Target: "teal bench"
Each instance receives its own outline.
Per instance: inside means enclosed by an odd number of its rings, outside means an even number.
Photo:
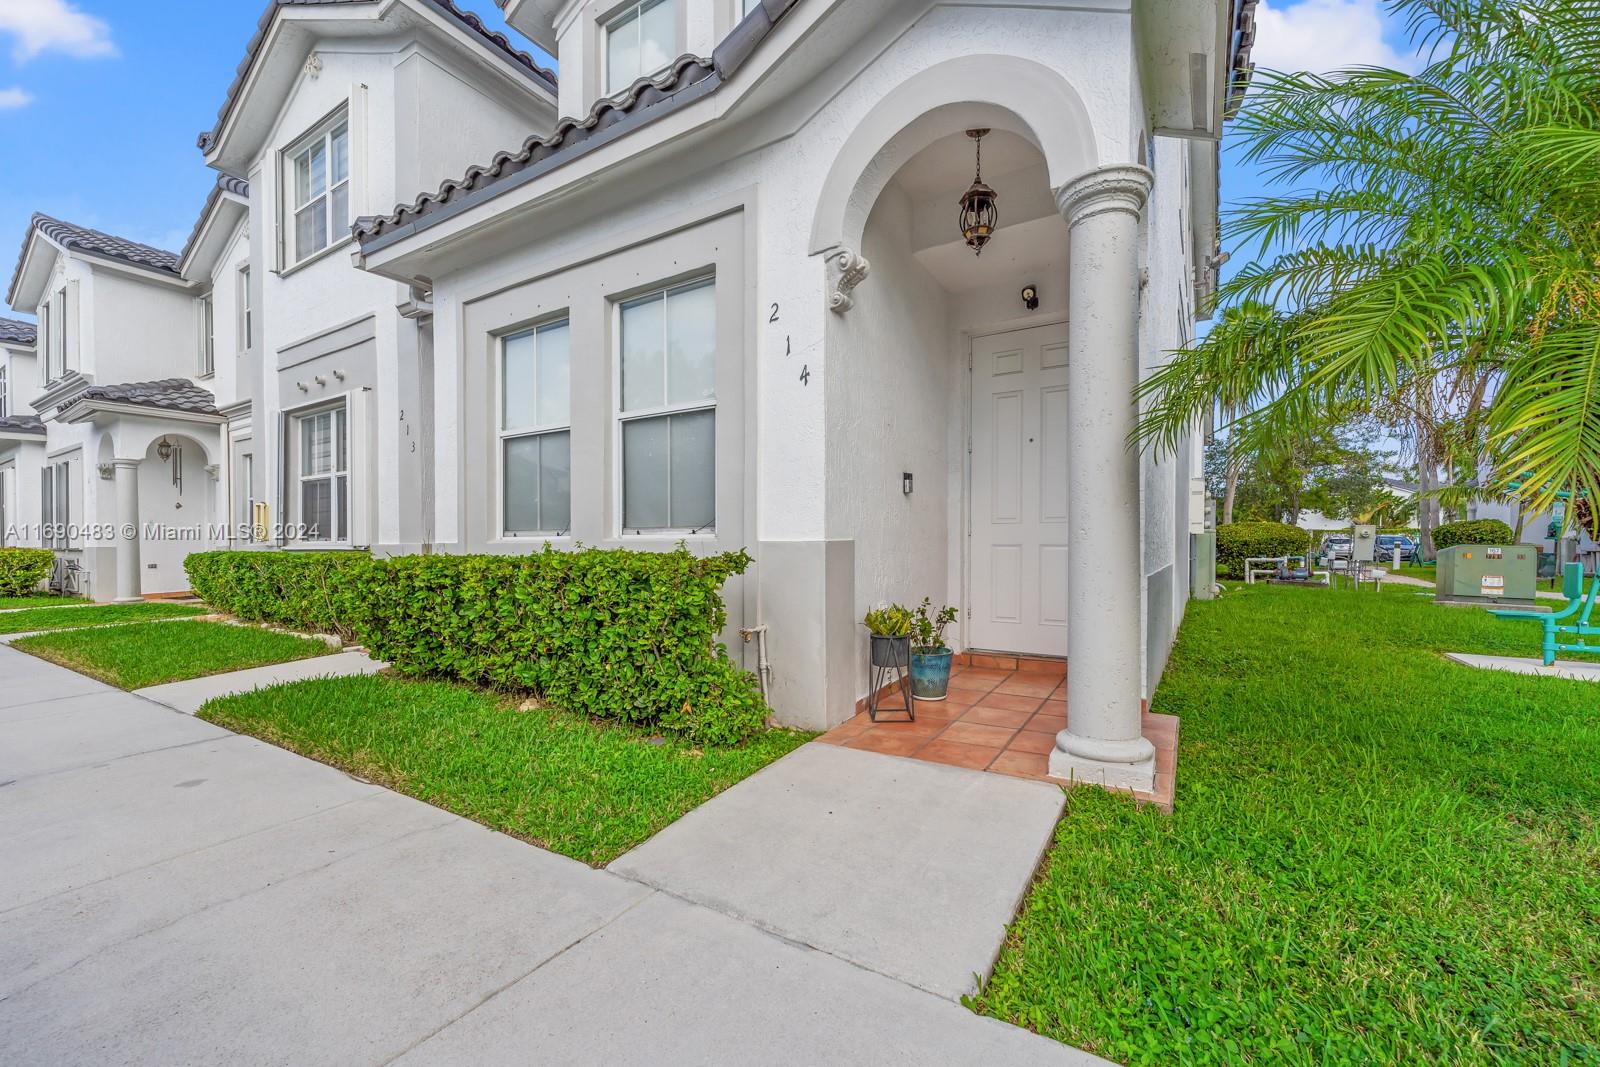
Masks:
[[[1557,652],[1600,652],[1600,645],[1591,646],[1583,643],[1582,637],[1600,637],[1600,624],[1592,624],[1590,620],[1600,591],[1600,574],[1595,579],[1585,596],[1583,589],[1582,563],[1573,562],[1566,564],[1563,574],[1563,594],[1568,600],[1567,606],[1561,610],[1547,613],[1505,609],[1493,609],[1490,613],[1498,618],[1539,620],[1543,628],[1543,661],[1546,666],[1553,665]],[[1574,644],[1557,644],[1557,635],[1574,635],[1579,639]]]

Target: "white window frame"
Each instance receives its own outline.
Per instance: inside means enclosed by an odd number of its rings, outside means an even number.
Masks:
[[[199,322],[199,360],[196,377],[203,378],[214,377],[216,366],[216,342],[214,293],[208,291],[197,299]]]
[[[346,189],[346,215],[350,215],[356,209],[351,196],[354,146],[350,131],[348,105],[343,105],[290,145],[282,154],[281,180],[282,184],[280,223],[282,229],[283,271],[290,271],[329,253],[352,239],[350,218],[338,219],[334,217],[334,193],[341,186]],[[319,197],[312,196],[303,204],[297,202],[296,168],[298,160],[312,151],[320,144],[324,152],[325,168],[332,168],[334,134],[342,129],[345,133],[346,171],[342,181],[332,181],[331,169],[326,172],[326,187],[321,195],[327,228],[327,244],[304,252],[297,246],[297,219],[300,211],[314,203]]]
[[[644,290],[613,301],[613,431],[615,528],[619,537],[642,538],[666,538],[674,540],[713,540],[717,534],[719,504],[716,481],[716,451],[713,447],[712,521],[709,525],[697,528],[681,527],[650,528],[625,526],[625,467],[624,428],[627,423],[705,411],[712,412],[715,427],[718,398],[714,395],[710,400],[670,403],[624,411],[623,406],[623,339],[622,316],[624,306],[655,297],[665,299],[674,293],[706,286],[716,287],[716,275],[711,273],[692,277],[687,280]],[[664,381],[670,369],[668,350],[664,343],[662,360]],[[671,326],[664,305],[662,320],[664,339]],[[714,387],[720,370],[721,352],[712,367]],[[670,512],[670,476],[668,499]],[[669,394],[664,387],[663,398]]]
[[[45,353],[46,376],[47,382],[54,382],[66,376],[67,336],[66,316],[67,310],[67,288],[63,285],[45,305],[47,324],[47,349]]]
[[[48,461],[42,468],[41,487],[41,547],[57,550],[65,550],[71,547],[69,536],[71,517],[71,506],[70,459]],[[44,491],[42,482],[47,478],[50,483],[48,494]]]
[[[7,417],[9,413],[9,365],[0,363],[0,418]]]
[[[652,77],[669,67],[680,51],[679,43],[682,39],[684,13],[677,0],[631,0],[626,5],[615,11],[603,21],[600,34],[601,84],[605,86],[604,96],[614,96],[625,91],[639,78]],[[665,64],[650,70],[640,69],[632,73],[620,84],[613,85],[610,54],[611,35],[625,23],[632,20],[636,37],[636,54],[639,50],[637,45],[642,43],[641,33],[645,11],[666,4],[674,9],[674,38]]]
[[[237,298],[238,316],[238,354],[243,355],[253,347],[253,310],[251,304],[250,285],[251,275],[250,266],[246,264],[238,268],[236,274],[238,294]]]
[[[740,21],[747,16],[758,6],[762,3],[762,0],[737,0],[738,10],[736,21]]]
[[[330,512],[333,528],[326,537],[295,537],[296,543],[323,548],[350,547],[352,529],[351,414],[348,403],[340,402],[297,411],[290,414],[289,459],[293,485],[292,504],[295,525],[307,524],[303,500],[304,485],[308,482],[327,480],[330,485]],[[344,440],[343,467],[338,466],[340,451],[336,437],[333,452],[335,466],[330,471],[311,474],[304,473],[304,425],[307,421],[325,415],[343,417],[331,419],[333,426],[342,428]],[[346,535],[343,539],[336,536],[341,505],[344,509]],[[340,484],[341,475],[344,479],[342,491]]]
[[[571,322],[569,313],[564,312],[498,337],[495,347],[495,418],[497,429],[495,465],[497,511],[496,524],[499,538],[505,540],[549,540],[571,536],[571,501],[569,488],[569,526],[564,529],[548,529],[536,531],[511,531],[506,528],[506,477],[505,446],[509,440],[540,437],[565,431],[569,437],[569,464],[571,455]],[[531,335],[535,338],[534,362],[535,396],[539,396],[538,367],[538,334],[541,330],[563,324],[568,328],[568,362],[569,390],[567,420],[562,424],[542,424],[529,427],[507,428],[505,424],[505,348],[507,341]],[[541,500],[540,516],[542,521],[543,509]]]

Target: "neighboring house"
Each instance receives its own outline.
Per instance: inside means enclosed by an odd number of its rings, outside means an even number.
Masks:
[[[406,289],[349,267],[352,220],[450,172],[555,115],[554,77],[448,0],[274,0],[264,11],[213,128],[199,138],[207,163],[221,173],[184,250],[170,253],[43,216],[33,218],[7,302],[39,318],[38,383],[22,397],[44,422],[0,432],[0,462],[14,465],[16,506],[37,538],[71,563],[94,599],[130,600],[187,589],[182,563],[190,551],[215,546],[416,548],[423,540],[424,437],[419,384],[427,360]]]
[[[783,721],[819,729],[849,717],[868,688],[863,612],[886,600],[959,605],[958,647],[1070,659],[1070,723],[1050,760],[1053,774],[1150,789],[1155,765],[1140,722],[1189,597],[1190,537],[1204,525],[1197,436],[1160,461],[1129,450],[1135,383],[1191,337],[1216,285],[1218,137],[1248,73],[1253,0],[1037,0],[957,5],[931,0],[504,0],[508,22],[560,58],[561,81],[446,0],[278,0],[267,7],[202,151],[221,176],[184,251],[174,255],[37,218],[11,291],[11,306],[38,313],[42,445],[0,437],[12,461],[31,446],[42,514],[110,521],[202,513],[218,526],[205,545],[515,553],[584,545],[713,552],[749,547],[756,563],[727,589],[728,645],[755,666],[737,631],[764,628],[773,667],[772,706]],[[107,543],[53,545],[92,572],[95,597],[128,599],[181,586],[182,547],[119,535]]]
[[[779,717],[818,729],[849,716],[868,687],[863,611],[881,601],[946,600],[962,607],[962,646],[1070,658],[1071,725],[1052,758],[1052,773],[1149,788],[1154,750],[1141,735],[1141,701],[1154,686],[1187,600],[1198,439],[1159,462],[1128,451],[1135,383],[1190,337],[1216,279],[1217,138],[1253,32],[1248,1],[1106,0],[955,5],[925,0],[504,0],[509,22],[560,59],[562,120],[526,130],[447,181],[357,225],[358,265],[414,289],[432,306],[433,550],[519,553],[549,544],[752,551],[757,563],[727,594],[733,626],[767,628]],[[958,230],[957,205],[974,182],[980,128],[983,179],[998,195],[998,226],[981,210]]]
[[[28,401],[37,390],[36,328],[33,323],[0,317],[0,546],[40,547],[37,532],[30,527],[38,515],[38,472],[43,466],[45,428]]]

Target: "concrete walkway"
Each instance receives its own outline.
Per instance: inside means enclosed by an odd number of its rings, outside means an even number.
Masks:
[[[922,908],[953,874],[991,860],[956,851],[925,855],[916,871],[905,855],[857,855],[854,882],[831,885],[827,865],[809,874],[810,902],[785,923],[781,907],[755,922],[687,898],[717,871],[697,874],[686,849],[706,825],[743,826],[752,835],[771,825],[729,803],[654,852],[639,850],[624,863],[683,892],[588,868],[331,769],[3,647],[0,651],[0,1063],[494,1064],[499,1063],[1100,1063],[1091,1056],[969,1012],[950,1000],[885,974],[895,957],[839,939],[817,913],[852,909],[863,874],[877,865],[921,878],[906,906]],[[729,894],[751,910],[759,865],[802,871],[806,834],[782,838],[749,836],[704,858],[701,866],[731,860]],[[915,783],[900,778],[863,817],[910,811],[931,826],[946,814],[889,804],[916,799]],[[785,780],[780,764],[747,783],[769,790]],[[824,769],[802,755],[795,787]],[[898,773],[904,761],[854,752]],[[799,807],[813,811],[821,788],[813,782]],[[859,783],[839,800],[862,803]],[[858,826],[851,841],[875,839]]]
[[[1468,667],[1509,672],[1528,676],[1558,678],[1591,682],[1600,682],[1600,663],[1587,661],[1559,660],[1549,666],[1545,665],[1540,657],[1506,657],[1447,652],[1445,658]]]
[[[246,692],[283,683],[321,677],[338,677],[377,673],[387,665],[372,659],[363,651],[351,650],[326,655],[143,688],[134,693],[186,714],[194,714],[205,702],[220,696]]]

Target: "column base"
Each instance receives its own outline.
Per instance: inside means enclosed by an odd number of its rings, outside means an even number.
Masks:
[[[1068,730],[1063,730],[1056,736],[1056,744],[1049,757],[1048,773],[1050,777],[1102,786],[1108,788],[1152,792],[1155,784],[1155,750],[1153,744],[1143,737],[1127,741],[1113,741],[1075,736]]]

